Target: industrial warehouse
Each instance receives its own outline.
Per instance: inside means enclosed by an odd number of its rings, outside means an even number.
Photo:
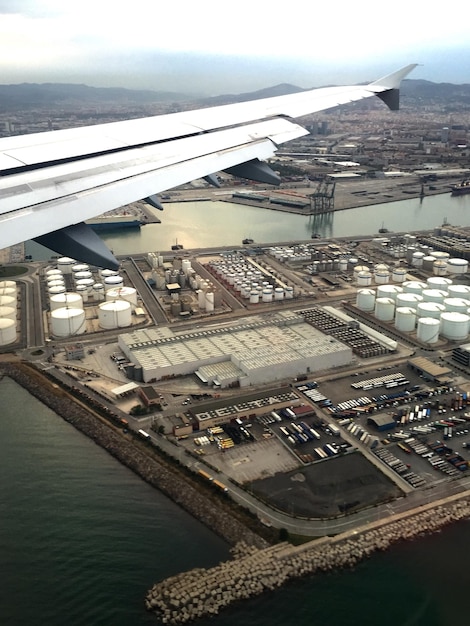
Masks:
[[[331,368],[346,365],[352,361],[352,350],[339,341],[315,329],[294,312],[278,312],[267,317],[257,316],[214,327],[209,326],[206,330],[176,333],[167,327],[146,329],[120,335],[118,340],[119,346],[131,363],[140,368],[144,383],[170,377],[196,373],[202,382],[222,387],[236,384],[241,387],[265,383]]]

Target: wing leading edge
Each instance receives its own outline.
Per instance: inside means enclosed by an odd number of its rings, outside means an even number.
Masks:
[[[48,235],[46,245],[63,254],[73,255],[78,259],[106,267],[116,266],[117,262],[92,231],[79,225],[85,220],[142,198],[150,198],[160,192],[192,180],[210,175],[217,171],[229,170],[254,179],[258,176],[271,183],[277,182],[266,169],[260,168],[260,161],[273,156],[279,145],[309,133],[292,118],[375,96],[379,97],[393,110],[398,108],[400,82],[416,65],[410,65],[365,86],[329,87],[254,101],[75,129],[48,132],[0,139],[0,249],[30,239]]]

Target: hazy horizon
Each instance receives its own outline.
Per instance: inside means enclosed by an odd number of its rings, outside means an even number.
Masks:
[[[327,6],[307,5],[299,0],[292,0],[286,9],[278,10],[268,3],[255,4],[241,0],[227,12],[214,0],[201,0],[197,3],[184,0],[163,9],[150,0],[134,0],[131,6],[117,6],[109,0],[65,4],[58,0],[0,0],[0,67],[2,84],[58,82],[65,83],[80,83],[96,87],[114,87],[179,92],[205,96],[251,91],[282,83],[291,83],[306,89],[331,84],[348,84],[374,80],[410,63],[420,64],[409,77],[437,82],[470,83],[470,45],[468,41],[466,20],[458,20],[461,4],[449,0],[441,12],[425,11],[402,0],[396,0],[389,13],[369,0],[359,0],[353,5],[343,0],[337,0],[333,11]]]

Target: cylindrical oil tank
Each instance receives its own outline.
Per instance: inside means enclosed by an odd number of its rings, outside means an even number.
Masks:
[[[419,281],[406,281],[402,284],[403,290],[404,292],[409,293],[421,294],[423,289],[427,288],[427,284],[423,282]]]
[[[78,272],[73,273],[73,279],[75,283],[80,280],[87,279],[92,279],[92,272],[88,271],[82,271]]]
[[[66,289],[64,281],[61,279],[58,280],[52,280],[47,283],[47,289],[49,293],[51,293],[51,289],[53,289],[56,287],[63,287],[64,292]]]
[[[12,297],[16,299],[17,295],[17,291],[16,287],[3,287],[5,288],[0,288],[0,296],[7,296]]]
[[[16,338],[16,321],[8,318],[0,318],[0,346],[5,346],[15,342]]]
[[[137,305],[137,293],[135,288],[131,287],[122,287],[113,288],[106,291],[106,301],[121,300],[129,302],[134,309]]]
[[[386,321],[390,321],[394,319],[395,305],[395,301],[391,298],[381,297],[383,298],[376,298],[375,305],[374,314],[379,320]]]
[[[284,299],[284,289],[280,287],[276,287],[274,290],[274,300],[276,301],[280,301]]]
[[[72,272],[75,276],[75,274],[83,271],[89,271],[89,265],[84,263],[79,263],[72,266]]]
[[[165,288],[166,282],[165,276],[164,274],[159,272],[155,272],[154,274],[154,278],[157,290],[161,290]]]
[[[441,315],[441,329],[440,334],[444,337],[450,340],[461,341],[467,338],[470,326],[470,315],[456,312],[446,312]]]
[[[104,278],[104,288],[106,292],[110,289],[119,287],[123,286],[123,280],[122,276],[116,275]]]
[[[361,272],[370,272],[370,270],[368,266],[364,265],[355,265],[353,271],[354,278]],[[351,262],[351,259],[348,260]]]
[[[193,310],[192,309],[192,301],[190,297],[183,297],[180,299],[181,303],[181,310],[185,312]]]
[[[91,294],[93,290],[94,280],[93,278],[89,278],[87,279],[81,279],[75,282],[75,289],[77,289],[84,286],[89,294]]]
[[[287,286],[284,291],[285,299],[293,299],[294,295],[294,291],[293,287],[289,286]]]
[[[466,259],[458,258],[448,258],[447,261],[447,270],[449,274],[458,274],[456,275],[464,274],[468,272],[468,262]]]
[[[444,260],[436,260],[433,265],[433,274],[436,276],[445,276],[447,273],[447,262]]]
[[[61,270],[63,274],[71,274],[72,272],[72,267],[76,264],[75,260],[69,257],[62,257],[57,260],[57,267]]]
[[[411,264],[414,253],[417,252],[416,247],[412,245],[409,245],[406,250],[406,259],[407,263]]]
[[[447,290],[450,297],[457,297],[466,298],[470,299],[470,285],[453,284],[448,286]]]
[[[371,289],[361,289],[357,291],[356,302],[356,306],[361,310],[366,311],[370,311],[374,310],[375,304],[375,297],[376,299],[375,291]]]
[[[58,278],[62,278],[63,274],[61,270],[57,268],[51,268],[45,272],[45,276],[46,280],[52,279],[57,277]]]
[[[69,337],[84,333],[86,329],[86,324],[85,313],[83,309],[75,308],[67,308],[63,307],[55,309],[51,313],[51,331],[53,336],[59,338]]]
[[[117,301],[102,302],[98,308],[98,314],[99,326],[104,329],[110,329],[130,326],[131,322],[132,309],[129,303],[122,300],[115,300]]]
[[[436,302],[443,303],[444,299],[448,297],[448,292],[440,289],[424,289],[422,292],[423,301],[428,302]]]
[[[338,265],[339,271],[346,271],[348,267],[348,259],[346,258],[341,258],[339,259],[339,263]]]
[[[214,292],[210,291],[206,291],[208,292],[205,292],[205,308],[206,312],[210,312],[214,311],[214,300],[215,302],[214,296]]]
[[[433,251],[432,256],[433,256],[437,259],[435,260],[444,260],[446,261],[450,256],[451,255],[447,252],[441,251]]]
[[[393,269],[392,274],[392,281],[400,284],[405,282],[406,280],[407,272],[406,268],[398,267]]]
[[[55,295],[62,294],[66,292],[66,288],[64,284],[60,285],[61,284],[50,287],[48,287],[48,293],[50,297],[51,297]]]
[[[422,268],[424,271],[431,272],[433,271],[433,267],[436,260],[437,259],[433,256],[431,255],[427,255],[423,257],[422,261]]]
[[[88,287],[84,285],[75,285],[75,291],[82,299],[84,303],[88,301],[89,295],[88,291]]]
[[[11,280],[1,280],[0,283],[0,289],[9,288],[17,289],[17,285],[15,281]]]
[[[417,318],[415,309],[408,307],[397,307],[395,313],[395,327],[402,332],[411,332],[414,330],[416,323],[416,318]]]
[[[395,301],[398,294],[403,292],[402,287],[395,285],[387,284],[385,285],[379,285],[377,289],[377,298],[386,297],[391,298]]]
[[[409,307],[416,309],[419,302],[423,300],[422,296],[416,293],[403,293],[397,294],[396,301],[396,307],[402,306]]]
[[[101,301],[105,299],[105,294],[104,285],[101,283],[94,283],[92,289],[93,298],[97,301]]]
[[[355,276],[356,282],[359,287],[366,287],[371,285],[372,281],[372,273],[369,271],[361,271],[363,272],[358,272]]]
[[[183,259],[182,262],[182,271],[186,274],[184,275],[188,275],[189,270],[191,270],[191,261],[188,259]]]
[[[420,341],[424,343],[432,344],[437,342],[439,337],[440,321],[434,318],[419,318],[417,322],[417,336]]]
[[[446,311],[450,312],[454,312],[467,313],[470,306],[470,299],[454,297],[444,299],[444,304]]]
[[[258,304],[259,302],[259,292],[256,290],[254,290],[250,292],[249,303],[252,304]]]
[[[430,301],[425,301],[419,303],[417,307],[417,313],[418,317],[431,317],[436,319],[440,319],[441,315],[446,310],[445,305],[438,302]]]
[[[16,308],[17,304],[17,299],[10,296],[6,296],[0,295],[0,306],[9,306],[15,308]]]
[[[273,291],[272,289],[265,288],[262,292],[262,301],[263,303],[267,303],[272,302],[273,298]]]
[[[80,294],[75,292],[70,292],[53,295],[50,299],[50,305],[51,311],[61,308],[70,308],[83,309],[83,300]]]
[[[412,254],[411,263],[411,265],[415,267],[422,267],[423,265],[423,260],[425,256],[424,252],[417,251]]]
[[[0,318],[3,318],[15,320],[17,319],[17,309],[13,307],[9,306],[0,306]]]
[[[103,282],[106,278],[113,276],[119,275],[119,271],[117,270],[105,269],[101,269],[100,271],[99,269],[99,274]]]
[[[179,315],[182,309],[181,300],[176,300],[178,301],[173,301],[170,306],[171,315],[174,317],[180,316]]]
[[[426,282],[427,288],[434,289],[440,289],[447,292],[448,287],[453,283],[452,279],[441,276],[434,276],[429,278],[428,278]]]

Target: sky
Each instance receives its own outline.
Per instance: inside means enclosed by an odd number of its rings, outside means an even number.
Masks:
[[[462,14],[463,0],[440,2],[417,0],[394,0],[390,2],[355,0],[316,3],[297,0],[282,3],[264,0],[236,0],[225,2],[218,0],[130,0],[0,0],[0,83],[47,82],[84,83],[93,86],[173,91],[202,95],[245,92],[286,82],[306,88],[332,84],[347,84],[373,80],[409,63],[421,63],[411,76],[438,82],[470,83],[470,42],[467,16]]]

